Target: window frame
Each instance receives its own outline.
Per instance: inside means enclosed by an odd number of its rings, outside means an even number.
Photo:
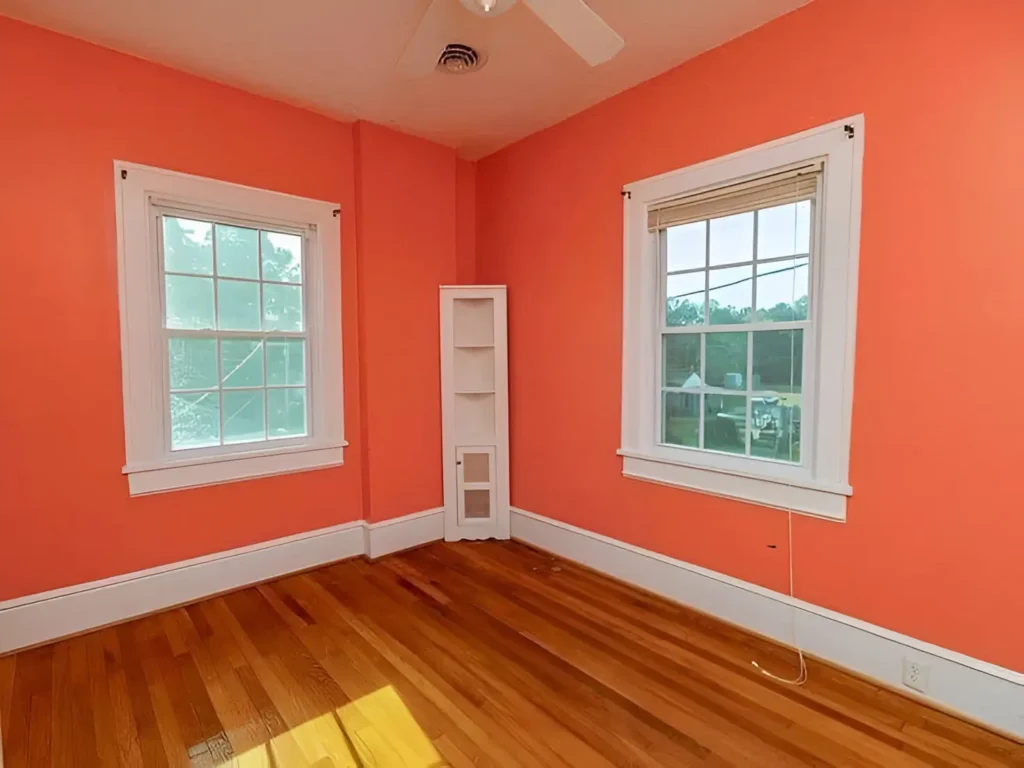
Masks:
[[[848,478],[852,399],[864,129],[863,114],[814,129],[624,186],[624,265],[622,429],[620,450],[625,476],[836,520],[846,520],[846,498],[853,494]],[[648,232],[647,214],[650,204],[763,176],[781,169],[820,159],[826,165],[815,202],[809,274],[808,315],[810,330],[805,335],[803,398],[809,406],[801,413],[801,465],[661,444],[661,371],[665,252],[662,246],[663,232]],[[736,330],[749,331],[750,326],[737,325]]]
[[[321,201],[115,160],[114,167],[126,459],[122,472],[128,476],[131,496],[341,465],[345,448],[342,374],[340,205]],[[246,443],[172,450],[169,429],[169,367],[166,338],[176,331],[165,328],[162,241],[159,229],[160,216],[169,213],[228,224],[273,229],[304,236],[302,295],[307,349],[307,435]],[[239,336],[264,337],[263,332],[237,332]],[[221,338],[224,332],[210,331],[210,338]]]

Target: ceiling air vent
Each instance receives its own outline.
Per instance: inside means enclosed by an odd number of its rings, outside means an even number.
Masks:
[[[485,58],[473,48],[467,45],[456,43],[450,43],[444,48],[439,57],[437,64],[438,70],[450,74],[467,74],[480,69],[485,64]]]

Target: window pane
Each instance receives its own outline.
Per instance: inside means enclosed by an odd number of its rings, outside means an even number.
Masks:
[[[464,498],[463,510],[465,519],[486,519],[490,517],[490,491],[481,489],[463,490]]]
[[[303,388],[267,389],[269,418],[269,437],[282,437],[301,436],[306,434],[306,390]]]
[[[810,253],[810,220],[811,202],[808,200],[765,209],[758,212],[758,240],[757,259],[764,259]]]
[[[214,308],[213,279],[172,275],[166,275],[166,324],[167,328],[188,329],[214,329]]]
[[[246,282],[234,280],[219,280],[217,281],[218,297],[218,328],[225,330],[260,330],[259,301],[259,284],[255,282]]]
[[[221,344],[221,370],[223,378],[223,386],[229,388],[263,386],[263,348],[260,340],[244,339],[222,339]]]
[[[800,463],[801,409],[799,396],[785,395],[779,398],[752,398],[751,435],[751,456],[795,463]]]
[[[469,483],[486,483],[490,482],[490,456],[486,453],[475,453],[467,452],[463,454],[463,481]]]
[[[304,340],[267,340],[267,384],[276,386],[285,385],[301,385],[305,383],[305,369]]]
[[[705,309],[705,272],[668,276],[667,281],[666,326],[702,325],[704,321]]]
[[[684,334],[667,334],[663,336],[663,386],[674,387],[700,388],[701,384],[700,375],[700,334],[692,333]]]
[[[289,286],[270,284],[264,284],[263,289],[264,313],[264,330],[301,331],[303,327],[302,304],[302,286]]]
[[[753,332],[753,382],[752,389],[788,393],[798,393],[802,391],[802,378],[803,330]]]
[[[704,395],[705,407],[704,448],[711,450],[742,454],[746,453],[746,396],[722,395],[708,393]]]
[[[701,221],[679,226],[670,227],[666,230],[667,252],[667,268],[669,272],[704,267],[706,263],[706,252],[707,244],[706,233],[707,221]]]
[[[808,258],[803,258],[757,265],[757,320],[763,322],[784,322],[808,319]]]
[[[295,235],[262,231],[261,236],[261,241],[263,268],[263,279],[280,282],[293,282],[297,283],[302,281],[302,237]]]
[[[264,425],[264,390],[232,391],[224,391],[223,396],[224,420],[224,440],[225,444],[259,441],[266,440]]]
[[[216,349],[217,343],[215,339],[171,338],[169,342],[169,362],[170,386],[171,390],[186,389],[212,389],[217,387],[217,370]]]
[[[220,406],[218,394],[215,392],[194,394],[172,394],[170,400],[172,449],[176,450],[180,449],[195,448],[219,445],[220,425],[219,410]]]
[[[213,273],[212,225],[208,223],[179,218],[163,216],[163,237],[164,269],[168,272],[180,272],[209,275]]]
[[[711,333],[706,335],[706,382],[708,386],[745,390],[745,379],[747,367],[747,345],[748,333]]]
[[[749,322],[751,318],[753,271],[753,265],[748,266],[713,270],[709,273],[709,311],[711,324],[731,324]]]
[[[217,272],[219,276],[259,279],[259,251],[257,230],[218,224],[216,230]]]
[[[664,392],[662,404],[662,442],[666,444],[688,447],[699,447],[699,412],[701,395],[697,393],[682,393]]]
[[[753,261],[754,211],[720,218],[710,220],[710,265],[717,265]]]

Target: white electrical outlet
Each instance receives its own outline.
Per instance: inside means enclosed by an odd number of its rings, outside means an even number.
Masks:
[[[928,680],[930,667],[919,662],[904,657],[902,661],[902,681],[905,686],[921,693],[927,693],[928,685]]]

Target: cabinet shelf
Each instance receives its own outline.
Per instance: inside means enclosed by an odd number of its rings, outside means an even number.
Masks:
[[[453,346],[457,349],[493,349],[495,344],[457,344]]]
[[[496,390],[492,389],[469,389],[465,390],[456,390],[454,394],[461,395],[481,395],[494,394]]]

